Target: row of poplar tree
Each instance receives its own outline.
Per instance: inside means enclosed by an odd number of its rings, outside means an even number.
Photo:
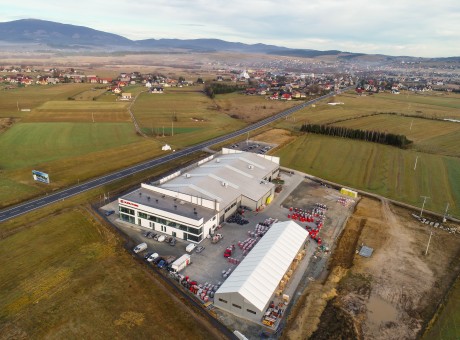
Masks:
[[[413,142],[408,140],[405,135],[399,135],[385,132],[354,129],[344,127],[327,125],[309,124],[302,124],[300,131],[331,136],[362,140],[366,141],[395,146],[402,148],[406,147]]]

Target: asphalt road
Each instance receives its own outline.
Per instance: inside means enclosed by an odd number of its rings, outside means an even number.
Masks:
[[[30,200],[25,202],[5,209],[0,212],[0,222],[6,221],[17,216],[21,215],[59,201],[61,201],[73,196],[109,183],[114,181],[119,180],[134,174],[180,158],[198,151],[205,148],[245,134],[272,123],[293,113],[335,94],[331,93],[288,109],[237,131],[194,145],[164,156],[157,158],[108,174],[50,194],[39,198]]]

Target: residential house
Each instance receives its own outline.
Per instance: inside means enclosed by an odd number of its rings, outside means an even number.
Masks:
[[[161,87],[154,87],[150,88],[150,93],[158,94],[162,94],[163,92],[163,88]]]

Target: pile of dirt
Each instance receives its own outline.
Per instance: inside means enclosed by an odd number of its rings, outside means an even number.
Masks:
[[[15,119],[13,118],[0,118],[0,133],[5,131],[9,128],[15,123]]]
[[[327,327],[320,327],[311,335],[310,339],[318,340],[337,339],[358,339],[362,338],[354,325],[354,321],[348,312],[344,311],[337,302],[337,298],[330,300],[321,316],[321,321],[320,323],[322,326],[327,325]]]

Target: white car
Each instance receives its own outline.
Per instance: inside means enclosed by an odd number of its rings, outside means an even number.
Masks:
[[[154,253],[150,255],[147,259],[148,262],[153,262],[157,257],[158,259],[159,255],[158,253]]]

